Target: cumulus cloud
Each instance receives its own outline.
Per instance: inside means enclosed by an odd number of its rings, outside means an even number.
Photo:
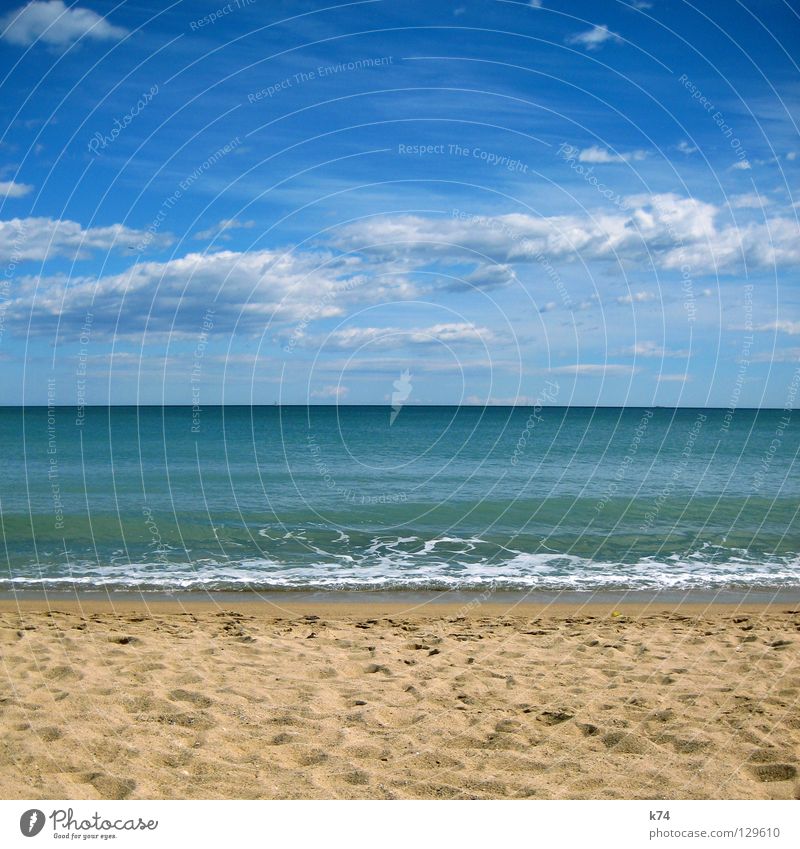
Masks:
[[[0,221],[0,261],[10,261],[19,262],[25,260],[43,261],[56,257],[65,257],[73,259],[86,259],[96,251],[126,250],[130,244],[148,239],[151,244],[165,246],[172,243],[172,237],[164,234],[152,236],[145,232],[117,224],[104,227],[83,228],[78,222],[38,217]]]
[[[677,148],[678,151],[686,155],[690,155],[698,151],[698,147],[691,144],[687,140],[683,140],[678,143]]]
[[[657,377],[658,382],[676,382],[680,383],[691,382],[691,376],[687,374],[672,373],[670,374],[659,374]]]
[[[636,373],[640,370],[633,366],[621,364],[595,363],[579,363],[555,367],[548,370],[552,373],[563,374],[571,374],[581,376],[596,376],[631,375]]]
[[[516,277],[515,271],[509,264],[503,263],[495,264],[482,264],[478,266],[461,280],[452,282],[449,288],[454,289],[487,289],[501,287],[515,281]]]
[[[214,239],[218,241],[229,241],[231,237],[228,231],[236,229],[251,229],[255,226],[256,222],[251,220],[243,221],[233,218],[229,219],[222,219],[213,226],[195,233],[193,237],[196,240],[207,240]]]
[[[203,311],[214,306],[216,327],[254,334],[275,323],[274,335],[300,345],[317,320],[346,315],[354,305],[414,299],[436,288],[453,291],[453,266],[473,268],[463,279],[466,286],[499,287],[514,280],[519,265],[577,261],[622,264],[627,271],[688,268],[693,277],[720,272],[794,266],[800,264],[800,228],[795,220],[758,209],[756,221],[743,212],[743,225],[734,225],[730,209],[670,193],[626,197],[627,211],[550,216],[515,213],[490,217],[393,215],[365,219],[339,228],[329,244],[306,248],[193,253],[163,262],[137,261],[126,270],[99,277],[54,275],[18,276],[5,312],[10,326],[33,315],[32,332],[50,332],[60,314],[63,328],[70,328],[70,320],[82,322],[89,309],[98,316],[94,331],[133,335],[149,332],[196,334]],[[127,248],[146,234],[120,225],[84,228],[76,222],[39,218],[0,220],[0,262],[44,261],[56,257],[77,259]],[[486,339],[487,329],[454,322],[402,330],[409,345],[433,338],[453,344]],[[573,311],[601,303],[635,305],[674,299],[675,292],[631,288],[624,295],[586,298],[571,303]],[[800,334],[800,322],[785,321],[759,328]],[[553,298],[541,308],[548,312],[563,301]],[[408,276],[423,269],[422,284]],[[640,356],[658,356],[653,349],[637,351]],[[387,333],[387,329],[367,328],[358,332]],[[157,235],[158,243],[169,243],[171,236]]]
[[[34,187],[28,184],[14,182],[13,180],[8,182],[0,182],[0,199],[24,197],[32,191]]]
[[[756,192],[742,194],[731,196],[728,201],[728,205],[734,209],[759,209],[770,204],[769,198]]]
[[[455,214],[450,218],[431,218],[412,215],[386,216],[357,222],[341,229],[335,239],[338,246],[385,258],[423,263],[443,259],[463,261],[477,255],[499,264],[550,260],[599,260],[620,261],[675,270],[688,266],[693,274],[713,274],[721,270],[796,265],[800,260],[800,228],[794,219],[775,215],[767,221],[746,221],[739,225],[723,221],[723,207],[670,193],[626,197],[628,212],[610,213],[601,210],[592,215],[537,216],[519,213],[494,216]]]
[[[690,355],[689,350],[678,350],[668,349],[652,341],[640,341],[631,346],[621,349],[618,353],[621,355],[660,358],[684,358]]]
[[[617,34],[610,30],[606,24],[592,26],[591,29],[574,35],[567,38],[566,43],[581,46],[590,51],[597,50],[604,44],[609,41],[618,43],[622,42],[622,38]]]
[[[309,341],[316,346],[338,350],[354,350],[365,346],[384,349],[398,349],[410,345],[435,345],[441,342],[448,344],[487,344],[494,340],[493,334],[488,328],[478,326],[465,322],[437,323],[426,327],[403,328],[394,326],[380,327],[354,327],[337,330],[326,336],[315,337]]]
[[[110,24],[107,19],[88,9],[74,6],[68,8],[62,0],[34,0],[3,17],[0,21],[0,38],[10,43],[21,46],[29,46],[35,42],[40,41],[52,46],[66,46],[84,37],[96,40],[119,40],[128,33],[124,28]]]
[[[164,262],[137,262],[126,271],[100,278],[59,276],[18,278],[15,296],[6,307],[9,323],[34,313],[32,332],[49,333],[59,317],[64,332],[83,321],[87,312],[94,314],[93,335],[140,336],[143,332],[195,337],[200,331],[203,313],[212,309],[215,330],[231,332],[234,328],[245,334],[262,332],[273,322],[294,322],[292,333],[296,342],[304,335],[306,326],[316,320],[343,315],[354,302],[411,298],[417,291],[400,275],[391,276],[383,285],[366,275],[364,264],[357,259],[316,252],[298,253],[266,250],[247,252],[194,253]]]
[[[644,160],[647,156],[647,151],[643,150],[635,150],[627,153],[621,152],[613,152],[607,149],[596,146],[591,146],[579,152],[578,160],[582,162],[599,164],[622,163]]]

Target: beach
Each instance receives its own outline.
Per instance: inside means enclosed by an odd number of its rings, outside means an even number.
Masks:
[[[131,593],[131,598],[0,601],[0,798],[75,799],[124,798],[573,799],[785,799],[800,798],[800,667],[800,604],[778,600],[773,604],[487,601],[484,596],[449,603],[277,601],[213,599],[152,600]]]

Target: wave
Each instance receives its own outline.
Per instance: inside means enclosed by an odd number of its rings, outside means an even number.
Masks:
[[[63,590],[76,588],[152,592],[203,590],[207,591],[362,590],[484,590],[489,587],[504,590],[595,591],[608,590],[670,590],[777,589],[800,588],[800,558],[797,554],[766,557],[726,549],[724,559],[715,547],[708,546],[687,555],[647,556],[633,562],[603,561],[554,552],[508,552],[504,560],[491,561],[435,557],[437,545],[454,545],[453,537],[427,541],[424,556],[416,556],[379,545],[359,559],[347,554],[300,565],[266,559],[219,560],[207,558],[191,562],[152,562],[101,564],[80,561],[55,571],[52,565],[30,568],[0,581],[0,590],[48,589]],[[460,544],[478,545],[477,540],[457,540]]]

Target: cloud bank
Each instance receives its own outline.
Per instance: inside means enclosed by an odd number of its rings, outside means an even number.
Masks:
[[[18,46],[29,46],[39,41],[51,46],[65,47],[82,38],[86,38],[100,41],[119,40],[127,34],[127,30],[111,24],[103,17],[88,9],[73,6],[68,8],[62,0],[35,0],[4,16],[0,21],[0,39]]]

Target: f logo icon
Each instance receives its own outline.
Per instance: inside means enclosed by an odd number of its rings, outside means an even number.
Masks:
[[[30,809],[23,813],[20,819],[20,829],[22,834],[28,837],[32,837],[38,835],[45,825],[45,815],[41,810],[35,809]]]

